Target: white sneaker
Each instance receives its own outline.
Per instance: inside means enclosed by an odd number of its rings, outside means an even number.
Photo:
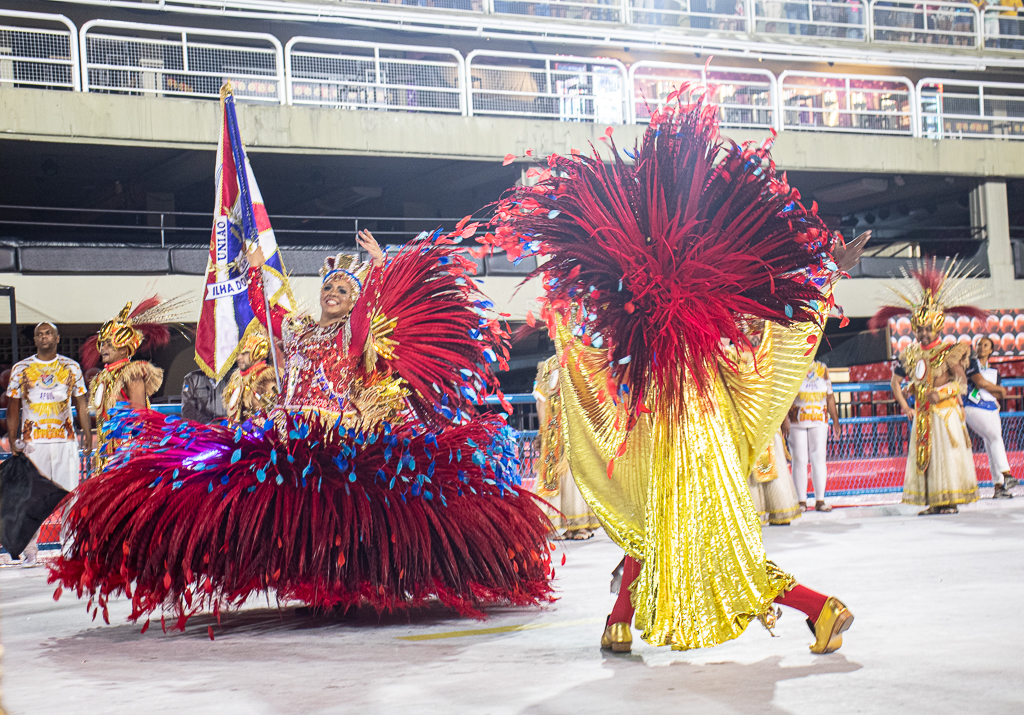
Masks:
[[[32,545],[23,552],[21,563],[22,568],[30,568],[35,567],[38,563],[38,548]]]

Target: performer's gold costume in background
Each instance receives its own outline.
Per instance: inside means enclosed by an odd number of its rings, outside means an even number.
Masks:
[[[978,500],[978,488],[970,436],[967,429],[963,407],[958,397],[965,390],[958,381],[953,380],[936,389],[942,399],[933,405],[926,396],[932,388],[935,373],[944,369],[943,362],[963,362],[969,354],[969,346],[963,343],[943,344],[927,349],[915,341],[901,354],[901,363],[910,383],[918,407],[911,430],[902,501],[907,504],[929,506],[944,506],[970,503]]]
[[[691,382],[685,383],[681,412],[652,394],[646,401],[649,408],[627,434],[625,414],[601,394],[606,389],[607,351],[585,347],[572,333],[572,325],[557,321],[556,345],[559,355],[567,354],[560,379],[570,467],[583,494],[612,538],[630,555],[644,563],[633,589],[636,625],[649,643],[683,649],[713,646],[739,636],[751,620],[767,613],[776,597],[795,582],[765,558],[760,525],[746,481],[756,459],[772,441],[814,357],[808,339],[820,337],[821,326],[808,322],[788,328],[769,323],[753,362],[721,367],[704,397]],[[609,479],[608,465],[625,439],[627,444]]]
[[[573,538],[578,534],[586,534],[585,538],[589,538],[589,532],[600,528],[600,523],[578,488],[569,467],[565,447],[563,410],[558,378],[559,372],[557,357],[553,356],[539,365],[533,393],[537,400],[539,427],[538,431],[539,453],[536,464],[537,482],[536,493],[552,505],[551,517],[556,529],[565,529],[567,538]]]
[[[773,440],[755,462],[748,481],[754,506],[763,524],[781,525],[790,523],[801,516],[800,503],[787,461],[787,452],[781,432],[777,432]]]
[[[223,395],[224,404],[229,422],[233,424],[243,423],[258,413],[267,413],[276,405],[278,396],[277,380],[273,368],[267,365],[266,360],[269,354],[269,342],[263,330],[256,330],[246,334],[240,344],[239,353],[249,353],[251,362],[248,368],[236,370],[232,375]]]

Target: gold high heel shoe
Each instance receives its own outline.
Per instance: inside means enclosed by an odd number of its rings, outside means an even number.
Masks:
[[[621,622],[609,624],[607,623],[601,638],[601,646],[602,650],[610,650],[616,653],[629,653],[631,650],[632,638],[630,624],[626,622]]]
[[[812,628],[816,637],[816,641],[810,648],[811,652],[817,654],[826,654],[838,650],[842,645],[842,633],[848,629],[853,624],[854,616],[841,601],[833,597],[829,597]]]

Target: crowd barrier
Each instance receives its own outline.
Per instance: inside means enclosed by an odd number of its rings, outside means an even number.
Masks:
[[[827,449],[828,480],[825,497],[843,497],[892,493],[902,490],[907,457],[908,421],[903,415],[877,413],[895,411],[887,383],[836,383],[834,387],[841,415],[867,414],[864,416],[840,416],[843,433],[841,437],[830,436]],[[507,395],[513,409],[508,423],[519,432],[519,452],[524,476],[529,484],[537,454],[537,422],[534,397],[529,394]],[[1016,476],[1024,472],[1024,408],[1002,412],[1004,441],[1012,471]],[[987,456],[981,439],[972,433],[972,444],[977,478],[980,487],[992,487]],[[42,527],[39,540],[42,548],[58,548],[60,519],[55,514]],[[1020,405],[1024,379],[1006,379],[1002,384],[1014,393],[1007,403]],[[165,414],[180,414],[180,404],[155,404],[153,408]],[[808,495],[814,497],[813,485],[809,485]],[[84,460],[82,474],[89,473]],[[497,399],[488,399],[489,404],[496,405]],[[0,410],[0,419],[5,418],[5,410]]]

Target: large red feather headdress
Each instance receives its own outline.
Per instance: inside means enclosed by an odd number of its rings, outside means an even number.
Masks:
[[[930,260],[919,261],[916,267],[909,271],[902,269],[903,277],[902,286],[889,288],[896,297],[897,301],[881,308],[870,320],[869,327],[876,330],[885,327],[890,319],[905,315],[910,315],[912,327],[915,331],[926,327],[937,333],[942,328],[947,313],[983,318],[987,315],[987,311],[966,303],[979,295],[982,289],[970,279],[974,277],[969,267],[954,260],[944,260],[941,267],[933,256]]]
[[[824,305],[820,285],[837,270],[830,253],[836,239],[817,215],[816,206],[803,207],[798,194],[776,170],[769,151],[772,141],[740,145],[720,139],[716,108],[702,99],[686,105],[673,97],[665,109],[657,112],[628,166],[613,145],[613,160],[607,164],[595,150],[592,156],[551,156],[536,186],[515,188],[499,202],[488,239],[514,259],[531,253],[550,257],[536,272],[543,275],[547,294],[544,314],[549,322],[575,320],[574,329],[585,344],[606,348],[619,393],[629,392],[632,405],[639,406],[652,385],[668,400],[682,399],[682,383],[689,375],[703,393],[718,358],[729,360],[722,337],[747,348],[751,343],[738,324],[741,319],[762,319],[784,324],[815,319]]]

